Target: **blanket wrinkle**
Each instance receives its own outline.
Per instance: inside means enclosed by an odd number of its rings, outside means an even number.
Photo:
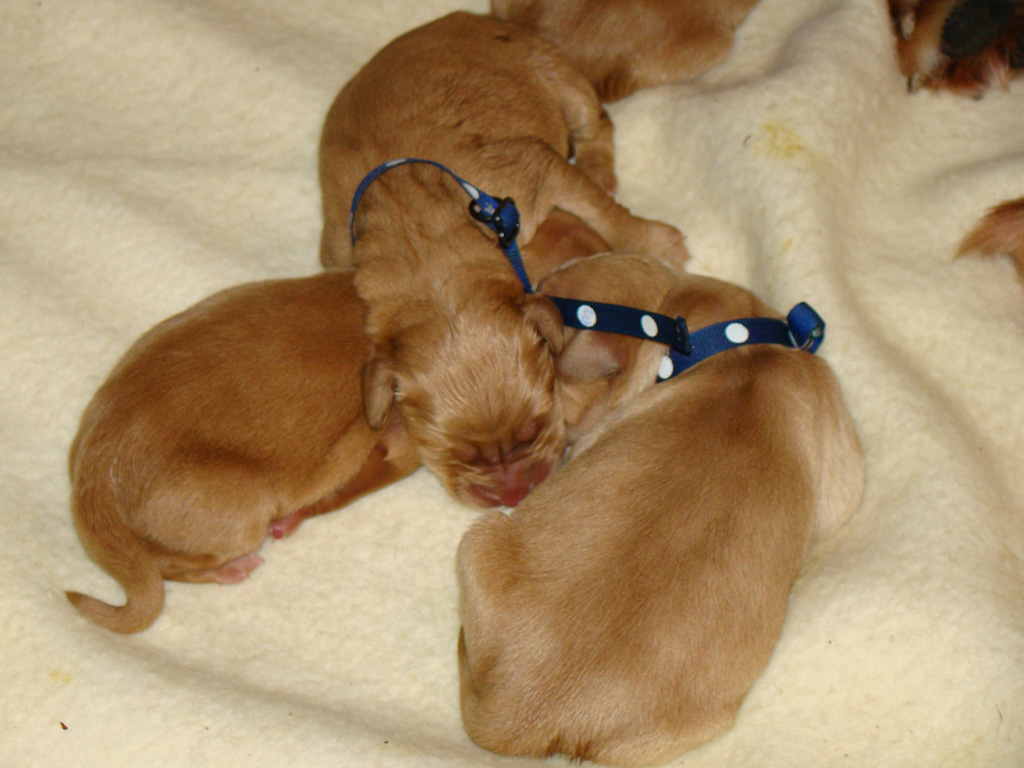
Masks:
[[[118,603],[121,589],[84,554],[70,521],[67,452],[85,404],[129,344],[152,325],[229,284],[316,272],[321,218],[315,159],[321,122],[336,92],[377,49],[402,32],[455,9],[486,12],[487,0],[158,0],[15,0],[0,16],[0,497],[0,650],[0,765],[12,768],[235,765],[412,768],[549,764],[500,758],[474,747],[462,730],[458,704],[456,546],[477,513],[449,499],[437,479],[423,470],[338,512],[310,520],[291,538],[263,546],[264,563],[244,584],[228,587],[168,583],[166,609],[152,629],[127,639],[88,623],[62,597],[71,588]],[[696,82],[650,89],[612,105],[621,201],[640,215],[667,220],[685,231],[694,271],[736,281],[783,310],[804,299],[820,310],[830,328],[821,353],[837,371],[866,450],[867,486],[863,506],[836,536],[814,549],[792,592],[784,635],[729,732],[676,761],[691,766],[1017,768],[1024,743],[1024,450],[1024,291],[1010,263],[954,255],[963,236],[992,205],[1024,194],[1024,80],[974,100],[930,92],[906,93],[883,0],[762,0],[739,30],[730,59]]]

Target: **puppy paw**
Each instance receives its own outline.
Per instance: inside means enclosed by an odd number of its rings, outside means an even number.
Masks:
[[[685,269],[686,264],[689,260],[690,255],[685,245],[685,237],[676,227],[660,222],[647,220],[646,253],[657,258],[664,264],[672,269]]]
[[[892,19],[896,33],[901,40],[910,40],[914,33],[916,22],[916,12],[919,3],[915,0],[889,0],[890,15]]]
[[[945,90],[978,97],[993,85],[1005,86],[1012,75],[1024,65],[1024,16],[1018,10],[1022,0],[890,0],[890,10],[897,39],[897,56],[901,72],[907,77],[908,89],[912,91],[922,87]]]
[[[273,520],[270,524],[268,532],[272,538],[279,540],[290,536],[299,526],[306,516],[301,509],[284,517]]]
[[[205,569],[189,572],[183,580],[193,582],[202,582],[226,584],[233,584],[238,583],[246,579],[256,567],[264,561],[255,551],[226,562],[217,568]]]
[[[611,196],[614,196],[618,189],[618,185],[611,158],[597,153],[586,153],[578,155],[575,161],[575,166]]]

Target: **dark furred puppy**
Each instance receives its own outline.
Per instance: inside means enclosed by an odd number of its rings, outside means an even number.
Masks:
[[[360,377],[370,346],[363,329],[363,306],[353,290],[351,272],[337,271],[306,278],[255,283],[224,290],[154,327],[131,347],[87,406],[70,453],[73,519],[87,553],[124,587],[126,604],[118,608],[76,592],[66,593],[73,604],[90,619],[120,633],[140,632],[154,622],[164,606],[164,580],[231,583],[244,579],[261,561],[257,553],[268,534],[281,539],[308,517],[330,511],[412,472],[421,463],[396,417],[382,429],[372,429],[364,416]]]
[[[366,189],[355,217],[355,244],[350,243],[349,209],[358,184],[371,169],[395,158],[414,157],[437,161],[492,196],[513,198],[521,215],[521,242],[527,243],[555,207],[575,216],[613,247],[650,252],[680,267],[687,257],[681,234],[671,226],[634,217],[606,192],[613,185],[611,125],[590,85],[551,44],[525,29],[484,16],[456,12],[403,35],[382,49],[341,91],[327,116],[321,141],[320,172],[325,207],[321,259],[326,266],[355,264],[357,292],[367,305],[366,329],[372,348],[363,386],[369,423],[379,426],[394,405],[424,462],[457,498],[476,505],[515,504],[547,475],[566,447],[551,355],[561,344],[561,316],[545,297],[526,294],[490,232],[467,214],[467,191],[444,171],[425,164],[404,165],[384,174]],[[527,254],[526,267],[532,277],[540,273]]]
[[[489,510],[467,531],[457,552],[462,625],[459,643],[462,715],[467,734],[481,747],[503,754],[542,757],[555,753],[617,765],[665,763],[729,728],[745,695],[768,662],[784,623],[789,592],[812,542],[837,530],[860,503],[864,466],[858,440],[833,372],[820,357],[784,346],[756,345],[733,349],[705,360],[667,383],[654,384],[664,346],[627,337],[570,329],[559,362],[567,414],[580,425],[598,408],[597,422],[574,447],[570,459],[508,516]],[[553,273],[542,287],[553,295],[632,305],[686,318],[694,330],[722,321],[777,315],[742,288],[706,278],[672,273],[651,260],[611,254],[581,260]]]
[[[991,85],[1004,85],[1024,68],[1024,4],[1019,0],[888,0],[897,38],[897,56],[901,72],[908,78],[908,87],[912,90],[922,87],[941,89],[978,96]]]
[[[496,16],[534,29],[560,47],[562,51],[590,80],[602,101],[609,102],[624,98],[638,89],[695,78],[725,60],[732,48],[734,33],[758,0],[566,0],[491,0],[491,11]]]

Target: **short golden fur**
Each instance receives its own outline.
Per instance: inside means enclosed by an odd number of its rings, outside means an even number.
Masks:
[[[490,511],[468,530],[457,551],[462,619],[459,647],[462,713],[466,731],[478,745],[502,754],[544,756],[555,753],[617,765],[663,764],[729,728],[746,693],[767,664],[783,625],[789,592],[812,541],[836,530],[857,507],[862,492],[863,464],[858,440],[833,373],[819,356],[773,345],[750,346],[714,356],[674,379],[654,385],[663,346],[608,334],[570,331],[559,365],[568,389],[566,409],[580,420],[595,406],[603,413],[574,449],[569,460],[508,516]],[[646,259],[609,254],[581,261],[554,273],[542,287],[552,294],[639,306],[686,317],[692,329],[733,318],[776,315],[746,290],[706,278],[674,275]]]
[[[413,471],[421,462],[395,419],[382,430],[372,429],[364,416],[360,374],[370,346],[363,330],[363,306],[353,290],[351,273],[340,270],[307,278],[256,283],[228,289],[157,325],[131,347],[87,406],[70,453],[73,519],[85,549],[124,588],[126,604],[118,608],[76,592],[67,593],[72,603],[90,619],[117,632],[137,632],[151,625],[163,608],[164,580],[237,582],[261,562],[256,553],[267,536],[287,536],[304,518],[329,511]]]
[[[693,79],[725,60],[731,50],[735,31],[756,4],[755,0],[490,0],[494,16],[532,28],[557,45],[576,67],[588,77],[602,101],[609,102],[624,98],[638,89]]]
[[[680,266],[687,256],[680,233],[672,227],[634,217],[607,193],[613,185],[611,126],[589,84],[549,44],[527,30],[484,16],[456,12],[399,37],[376,55],[342,90],[328,113],[321,140],[320,173],[325,207],[321,259],[326,266],[355,264],[357,291],[368,307],[366,326],[372,349],[364,386],[369,423],[379,425],[394,403],[425,462],[458,498],[476,505],[514,504],[547,475],[565,447],[551,354],[561,343],[561,316],[545,297],[526,295],[491,234],[467,214],[467,192],[442,170],[421,163],[398,167],[384,174],[367,189],[355,217],[355,245],[349,243],[349,206],[360,179],[378,164],[400,157],[419,157],[439,162],[493,196],[513,198],[521,214],[521,242],[529,244],[539,224],[557,207],[576,216],[612,246],[648,251]],[[540,278],[539,265],[525,258],[530,277]]]

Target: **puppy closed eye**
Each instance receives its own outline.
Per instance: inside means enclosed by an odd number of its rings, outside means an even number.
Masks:
[[[468,466],[493,466],[518,459],[531,448],[542,432],[542,419],[534,418],[517,427],[512,433],[490,442],[474,443],[464,442],[453,447],[450,454],[454,460]]]
[[[457,462],[468,465],[474,464],[480,460],[481,456],[479,449],[476,445],[466,443],[452,448],[451,453],[452,458]]]
[[[541,422],[539,418],[534,418],[523,424],[515,431],[514,436],[515,440],[519,446],[529,444],[536,440],[541,431]]]

